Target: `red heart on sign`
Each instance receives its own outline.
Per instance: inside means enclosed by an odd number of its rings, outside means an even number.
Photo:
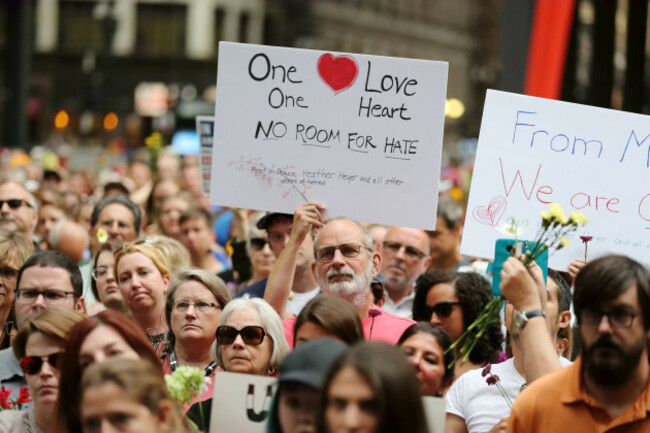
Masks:
[[[318,61],[317,68],[319,74],[324,83],[328,85],[335,93],[345,90],[353,85],[358,75],[358,66],[356,61],[351,57],[343,55],[336,57],[328,53],[321,56]]]
[[[478,206],[473,209],[473,215],[474,219],[481,223],[494,227],[497,225],[507,206],[507,201],[505,197],[499,195],[492,198],[488,206]]]

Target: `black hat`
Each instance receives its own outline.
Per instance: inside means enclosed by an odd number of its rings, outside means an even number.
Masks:
[[[301,345],[286,356],[280,368],[279,383],[283,383],[290,382],[303,384],[316,389],[320,389],[329,368],[339,356],[340,356],[347,350],[347,346],[339,341],[328,338],[322,338],[310,341]]]
[[[267,230],[277,218],[282,218],[286,219],[293,220],[293,215],[289,214],[273,212],[267,212],[266,215],[259,220],[256,225],[258,229],[265,230],[269,231]]]

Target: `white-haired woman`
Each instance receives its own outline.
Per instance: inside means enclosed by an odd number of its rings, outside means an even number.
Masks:
[[[274,376],[289,350],[280,317],[270,305],[262,299],[245,296],[233,300],[228,303],[222,312],[220,325],[217,329],[213,353],[217,363],[224,371],[260,375]],[[209,426],[212,400],[203,401],[202,409],[198,403],[192,406],[188,412],[188,416],[201,428]]]

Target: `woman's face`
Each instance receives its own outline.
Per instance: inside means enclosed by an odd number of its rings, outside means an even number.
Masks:
[[[176,197],[178,198],[172,198],[164,201],[159,211],[159,224],[162,234],[176,238],[180,237],[180,231],[179,220],[182,213],[183,212],[189,209],[190,205],[186,200]]]
[[[58,222],[67,219],[64,211],[54,206],[48,204],[43,206],[39,210],[38,226],[38,230],[44,238],[48,238],[47,237],[54,226]]]
[[[96,277],[95,281],[99,297],[100,302],[106,305],[112,303],[119,302],[123,302],[123,298],[116,282],[113,268],[114,266],[114,255],[109,251],[104,251],[99,254],[96,261],[95,272]]]
[[[106,382],[100,385],[88,388],[83,392],[81,404],[81,422],[84,433],[106,433],[110,432],[129,433],[158,433],[170,431],[169,417],[172,406],[171,402],[164,400],[159,404],[157,414],[153,413],[145,406],[132,398],[116,384],[112,382]]]
[[[253,270],[258,274],[267,277],[270,273],[276,259],[270,247],[270,244],[263,238],[255,238],[256,242],[251,242],[250,252],[250,256]]]
[[[422,395],[437,396],[441,395],[442,391],[442,382],[445,371],[443,351],[435,337],[427,333],[418,333],[413,335],[403,342],[400,348],[407,356],[408,362],[416,368],[416,376],[422,386]]]
[[[273,342],[269,335],[265,335],[261,344],[257,345],[250,345],[244,342],[241,335],[237,335],[232,344],[222,345],[222,357],[225,371],[261,375],[268,375]],[[241,308],[232,313],[224,325],[233,327],[238,330],[248,326],[263,326],[260,318],[256,312],[248,308]]]
[[[311,322],[306,321],[296,330],[295,339],[295,346],[297,347],[309,341],[314,340],[320,338],[331,338],[339,341],[343,341],[341,339],[327,331],[325,328],[318,324]]]
[[[283,433],[315,433],[317,407],[319,392],[309,386],[294,384],[283,385],[279,396],[278,413],[279,423]]]
[[[373,390],[364,378],[352,366],[346,366],[336,374],[329,385],[325,410],[325,421],[328,433],[376,433],[379,424],[375,396]]]
[[[133,312],[139,312],[147,310],[157,311],[165,304],[165,296],[169,282],[169,275],[162,275],[151,259],[139,252],[135,252],[123,255],[117,265],[117,271],[118,285],[121,293],[129,309]]]
[[[451,335],[453,341],[455,341],[461,336],[464,330],[463,316],[461,306],[457,304],[451,306],[449,315],[439,314],[434,311],[429,321],[435,325],[439,325]],[[433,308],[437,305],[444,302],[458,302],[454,286],[449,283],[439,283],[431,287],[427,293],[426,302],[427,306]]]
[[[0,258],[0,324],[3,324],[7,317],[15,299],[16,280],[19,266],[16,266],[6,258]]]
[[[43,407],[47,405],[53,406],[57,404],[59,391],[60,371],[48,362],[43,362],[39,371],[34,374],[25,373],[25,378],[27,382],[31,396],[34,402],[35,406]],[[40,332],[35,332],[29,336],[25,349],[25,355],[35,357],[46,357],[49,355],[63,352],[64,345],[62,341],[47,336]]]
[[[176,290],[170,320],[171,329],[176,339],[176,343],[204,341],[205,347],[209,347],[215,339],[215,333],[221,318],[222,311],[214,294],[201,283],[197,281],[188,281],[181,284]]]
[[[128,343],[114,328],[104,325],[99,325],[88,334],[81,345],[79,353],[79,366],[82,371],[90,364],[103,361],[110,358],[130,359],[137,360],[141,358],[138,354]]]
[[[162,181],[157,184],[153,192],[154,206],[155,210],[160,210],[162,204],[166,198],[176,194],[180,192],[180,187],[174,182],[170,180]]]

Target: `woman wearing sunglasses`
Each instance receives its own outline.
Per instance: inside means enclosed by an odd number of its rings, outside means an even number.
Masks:
[[[167,296],[165,315],[169,329],[165,346],[163,350],[163,370],[166,374],[170,374],[180,366],[194,366],[205,370],[206,377],[213,375],[217,365],[212,358],[210,351],[211,346],[215,340],[217,327],[220,321],[223,309],[230,300],[230,294],[224,282],[212,273],[196,268],[182,268],[172,278]],[[204,400],[212,396],[213,389],[211,385],[204,393],[196,398],[194,402]]]
[[[454,369],[449,367],[454,358],[454,352],[444,353],[452,343],[451,337],[444,329],[426,322],[419,322],[406,329],[398,341],[397,345],[406,354],[408,362],[415,367],[417,378],[421,384],[421,394],[427,396],[442,396],[443,393],[452,382],[454,377]]]
[[[22,433],[26,432],[39,433],[62,433],[66,430],[58,423],[57,412],[60,379],[59,360],[70,331],[75,324],[84,320],[84,316],[77,311],[65,309],[54,308],[42,311],[30,318],[16,336],[13,349],[16,356],[19,360],[28,385],[33,403],[33,407],[28,412],[14,411],[0,411],[0,431],[4,433]]]
[[[281,319],[274,309],[265,300],[258,298],[250,298],[245,294],[244,297],[235,299],[229,302],[222,312],[220,326],[217,328],[213,354],[219,367],[225,371],[258,375],[274,376],[287,353],[289,349],[285,336]],[[204,401],[202,412],[205,416],[201,418],[201,408],[195,403],[188,412],[188,416],[200,426],[210,426],[211,399]]]
[[[61,374],[61,401],[68,403],[59,406],[59,418],[65,427],[67,433],[81,433],[81,428],[78,410],[78,390],[83,372],[91,364],[109,359],[144,359],[160,366],[159,357],[155,352],[148,338],[135,322],[119,312],[109,309],[95,316],[87,318],[76,325],[71,329],[62,359]]]
[[[416,283],[413,310],[413,319],[417,321],[428,321],[443,328],[450,334],[453,341],[458,340],[467,328],[483,311],[485,307],[493,297],[490,285],[487,280],[480,275],[472,272],[460,273],[445,271],[434,271],[423,274]],[[500,323],[496,323],[488,328],[471,353],[467,362],[461,365],[457,363],[455,367],[455,379],[465,372],[483,366],[488,363],[495,363],[501,350],[504,339]]]

